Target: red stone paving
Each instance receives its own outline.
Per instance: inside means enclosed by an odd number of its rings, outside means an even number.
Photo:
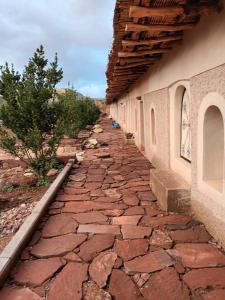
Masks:
[[[84,161],[73,167],[67,181],[57,194],[46,215],[40,223],[37,229],[8,278],[0,293],[0,300],[64,300],[113,300],[225,300],[225,255],[216,245],[202,224],[193,221],[191,217],[162,211],[158,206],[149,184],[150,164],[134,145],[125,143],[124,135],[121,130],[112,127],[110,120],[103,119],[100,124],[104,130],[101,134],[94,133],[92,137],[105,144],[98,149],[91,149],[85,150]]]

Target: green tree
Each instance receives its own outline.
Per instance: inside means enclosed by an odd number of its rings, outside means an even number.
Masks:
[[[57,53],[52,63],[49,63],[45,56],[44,48],[41,45],[35,52],[33,56],[25,67],[22,73],[16,72],[13,65],[11,67],[7,62],[0,70],[0,93],[6,102],[0,107],[0,118],[3,122],[3,126],[0,131],[0,147],[8,152],[24,161],[35,171],[39,178],[45,177],[47,172],[56,161],[56,153],[59,142],[63,134],[62,117],[62,109],[60,105],[56,100],[56,86],[63,77],[63,71],[58,66]]]
[[[58,95],[59,101],[62,108],[64,117],[63,118],[63,123],[66,134],[72,138],[76,137],[78,133],[81,129],[84,129],[87,125],[91,125],[99,118],[100,112],[99,108],[95,105],[94,101],[89,98],[85,97],[84,99],[78,100],[77,94],[75,90],[67,88],[64,94]]]

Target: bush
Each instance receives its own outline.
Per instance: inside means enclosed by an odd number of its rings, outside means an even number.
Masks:
[[[8,152],[24,161],[35,171],[39,178],[45,177],[47,172],[56,162],[56,153],[59,142],[64,133],[61,106],[55,99],[56,93],[56,84],[62,79],[63,75],[62,69],[58,69],[57,53],[55,56],[54,61],[49,64],[45,56],[43,46],[40,46],[29,61],[22,74],[15,71],[13,66],[9,67],[8,63],[1,67],[0,92],[5,101],[0,108],[0,118],[3,122],[3,126],[11,130],[0,129],[0,147]]]
[[[60,105],[61,105],[64,117],[63,116],[64,127],[65,133],[72,138],[76,137],[79,131],[84,128],[88,125],[94,124],[95,121],[99,118],[100,112],[99,108],[95,105],[94,101],[89,98],[85,98],[81,100],[77,100],[77,92],[71,89],[67,89],[64,94],[58,95]]]

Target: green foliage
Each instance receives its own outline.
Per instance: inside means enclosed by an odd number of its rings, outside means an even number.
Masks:
[[[92,124],[99,118],[100,112],[99,108],[95,105],[94,101],[89,98],[85,98],[81,100],[77,100],[77,92],[71,89],[66,89],[65,93],[58,96],[60,104],[62,108],[62,114],[64,115],[63,120],[63,124],[66,134],[72,138],[76,137],[79,131],[87,126]]]
[[[6,183],[3,187],[3,191],[10,193],[14,190],[14,186],[12,184],[8,183]]]
[[[26,161],[31,168],[36,172],[39,177],[45,177],[47,172],[56,159],[56,151],[60,140],[64,133],[61,109],[61,105],[55,100],[56,92],[56,84],[62,79],[63,75],[62,69],[58,69],[58,59],[56,54],[53,62],[49,63],[45,56],[43,46],[40,46],[29,61],[24,70],[21,74],[15,71],[13,65],[9,67],[8,63],[1,67],[0,88],[0,93],[3,97],[5,101],[0,108],[0,118],[3,122],[3,126],[11,130],[0,129],[0,147],[15,156]]]

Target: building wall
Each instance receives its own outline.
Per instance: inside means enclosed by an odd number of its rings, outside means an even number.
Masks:
[[[167,55],[158,63],[133,86],[128,94],[123,97],[116,103],[111,105],[111,114],[120,124],[125,131],[134,133],[137,146],[141,146],[141,133],[140,102],[143,101],[144,143],[144,153],[156,168],[163,169],[171,169],[183,177],[190,186],[191,190],[191,203],[194,215],[205,223],[209,230],[225,246],[225,164],[222,160],[223,170],[223,192],[219,191],[203,179],[203,167],[204,161],[203,148],[203,128],[206,108],[211,105],[218,108],[221,113],[221,119],[225,129],[225,36],[224,32],[225,24],[225,11],[203,19],[197,27],[185,35],[183,44]],[[192,162],[190,163],[177,156],[174,149],[178,135],[176,128],[176,116],[180,114],[176,98],[180,86],[188,90],[191,106],[191,140]],[[153,108],[155,113],[155,123],[156,145],[152,141],[152,127],[151,112]],[[217,151],[211,143],[211,153]],[[225,142],[222,147],[225,158]],[[212,159],[212,174],[214,168]]]

